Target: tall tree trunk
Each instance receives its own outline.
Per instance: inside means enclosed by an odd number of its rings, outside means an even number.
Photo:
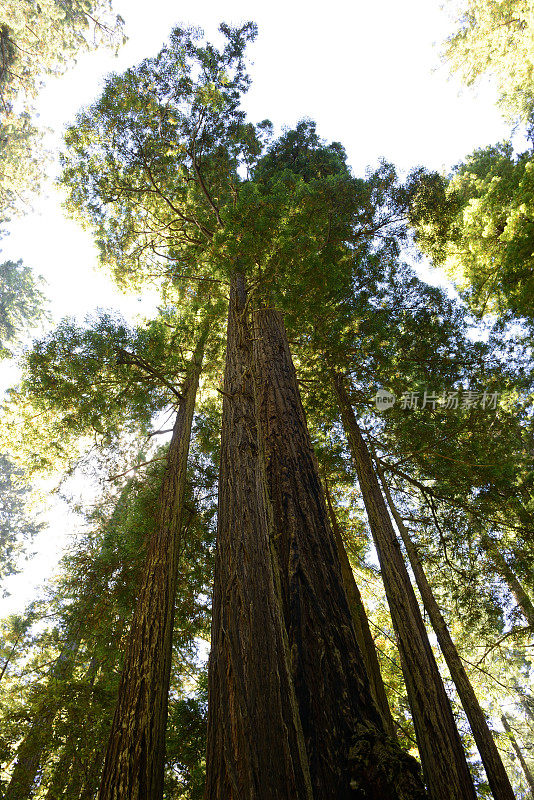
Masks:
[[[516,691],[520,698],[520,702],[523,709],[531,725],[534,723],[534,697],[531,695],[526,693],[517,683],[514,687]]]
[[[75,753],[74,750],[64,747],[56,764],[53,772],[48,783],[46,794],[43,800],[59,800],[63,795],[65,788],[69,781],[69,777],[72,773]]]
[[[502,554],[499,549],[498,543],[494,542],[489,535],[483,534],[480,541],[482,547],[486,553],[496,572],[505,582],[516,599],[519,608],[523,614],[529,626],[534,630],[534,605],[530,597],[520,582],[513,570],[509,565]]]
[[[0,672],[0,681],[1,681],[14,654],[19,641],[22,638],[23,634],[22,631],[16,638],[14,643],[12,646],[8,656],[4,663]]]
[[[532,800],[534,800],[534,777],[524,757],[524,756],[511,727],[504,713],[501,717],[501,721],[511,743],[515,753],[520,763],[530,789]]]
[[[80,709],[80,703],[75,707],[71,706],[67,718],[67,728],[69,732],[59,758],[47,782],[47,789],[44,800],[58,800],[63,797],[64,791],[69,783],[69,778],[73,772],[73,766],[80,739],[80,734],[69,735],[72,729],[76,730]],[[93,689],[99,666],[97,659],[93,655],[85,676],[85,680],[89,685]],[[81,705],[85,714],[88,713],[87,703],[82,701]],[[94,703],[91,697],[90,706]]]
[[[514,793],[495,742],[475,693],[442,615],[420,561],[417,550],[394,503],[383,473],[377,462],[377,469],[388,504],[402,538],[424,605],[466,714],[486,772],[491,791],[495,800],[515,800]]]
[[[61,652],[50,673],[50,684],[45,691],[45,696],[41,701],[33,717],[29,730],[17,750],[16,763],[6,790],[4,800],[27,800],[31,795],[38,772],[43,760],[43,755],[49,743],[52,725],[56,716],[62,705],[60,695],[57,689],[57,682],[67,680],[72,673],[76,656],[80,643],[80,637],[78,632],[75,636],[70,634]]]
[[[158,501],[157,522],[149,544],[136,607],[133,615],[115,712],[111,728],[99,793],[99,800],[159,800],[163,792],[164,763],[168,697],[171,664],[174,609],[180,550],[180,536],[191,430],[204,347],[208,332],[206,323],[183,384]]]
[[[80,789],[77,796],[80,800],[93,800],[98,787],[105,756],[105,748],[102,747],[95,750],[93,757],[87,769],[80,782]]]
[[[325,494],[339,558],[343,582],[354,627],[357,642],[363,657],[373,699],[381,715],[386,730],[389,735],[396,737],[395,724],[390,709],[381,673],[375,644],[370,629],[365,609],[344,544],[341,530],[333,504],[328,485],[325,479]]]
[[[247,295],[243,276],[235,276],[231,285],[228,321],[218,502],[218,525],[213,600],[211,652],[209,662],[207,769],[206,799],[214,800],[313,800],[308,763],[290,670],[291,658],[281,612],[278,578],[274,563],[272,525],[259,463],[251,364],[250,332],[246,313]]]
[[[342,377],[334,374],[333,385],[339,404],[343,424],[355,465],[362,494],[381,567],[381,571],[396,636],[424,774],[432,800],[474,800],[476,795],[450,704],[430,645],[422,617],[401,551],[372,464],[370,456],[362,436]]]
[[[340,563],[301,401],[282,316],[277,310],[259,309],[253,313],[253,366],[261,466],[273,514],[275,547],[280,580],[282,609],[291,655],[291,668],[307,751],[314,800],[361,798],[413,798],[425,796],[416,762],[402,751],[396,740],[385,733],[380,715],[372,699],[364,664],[356,640],[341,576]]]

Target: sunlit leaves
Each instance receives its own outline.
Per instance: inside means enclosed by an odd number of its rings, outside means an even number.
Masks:
[[[505,113],[512,119],[519,117],[527,120],[534,107],[534,52],[532,46],[534,31],[534,21],[531,2],[527,0],[462,0],[458,5],[456,30],[447,41],[445,54],[451,66],[467,84],[472,84],[484,74],[488,74],[496,81],[499,94],[499,101]]]
[[[37,324],[44,314],[44,296],[39,287],[40,281],[35,277],[30,268],[23,265],[21,261],[17,262],[8,261],[0,264],[0,358],[12,355],[9,348],[25,337],[28,330]]]
[[[420,247],[444,266],[465,291],[465,295],[474,310],[480,314],[491,311],[502,313],[512,312],[515,316],[532,319],[534,315],[534,221],[534,163],[530,151],[514,156],[511,145],[503,144],[476,151],[454,169],[449,181],[438,184],[418,199],[418,205],[412,219]]]
[[[100,45],[117,47],[122,40],[121,20],[113,16],[109,0],[42,0],[38,3],[27,0],[5,0],[0,11],[0,220],[27,209],[28,199],[37,187],[44,167],[40,133],[30,118],[36,96],[47,76],[61,74],[75,61],[79,54]]]
[[[176,29],[171,34],[170,41],[155,58],[146,60],[123,75],[110,78],[99,101],[79,118],[76,126],[67,133],[63,180],[69,188],[69,207],[82,215],[96,229],[103,261],[111,264],[119,281],[141,280],[147,269],[163,272],[167,257],[179,259],[185,270],[205,256],[235,195],[240,162],[248,163],[257,151],[253,126],[246,126],[238,101],[250,82],[244,68],[244,47],[256,34],[255,26],[249,23],[237,29],[221,25],[226,41],[221,50],[201,42],[200,32]]]

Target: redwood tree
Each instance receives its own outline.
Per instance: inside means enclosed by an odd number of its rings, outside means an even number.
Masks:
[[[157,523],[149,544],[137,601],[130,629],[129,639],[99,792],[100,800],[127,797],[137,800],[161,797],[163,792],[165,737],[171,664],[175,598],[180,556],[180,540],[186,484],[187,462],[195,404],[205,345],[211,321],[207,315],[180,391],[180,396],[159,497]]]
[[[463,748],[450,705],[430,644],[418,604],[369,454],[356,419],[343,378],[335,374],[333,384],[338,401],[342,420],[359,481],[381,567],[382,575],[396,636],[426,782],[433,800],[452,800],[456,798],[475,798],[475,792]]]

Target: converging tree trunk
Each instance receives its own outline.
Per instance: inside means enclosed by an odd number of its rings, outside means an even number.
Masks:
[[[497,543],[493,541],[489,535],[483,534],[480,541],[481,545],[493,567],[495,571],[505,582],[516,599],[519,608],[523,614],[529,626],[534,630],[534,604],[513,570],[508,563],[500,551]]]
[[[534,776],[529,767],[512,729],[505,715],[501,715],[501,719],[504,729],[507,734],[513,749],[520,763],[529,787],[532,800],[534,800]]]
[[[28,731],[18,748],[15,765],[8,785],[5,794],[4,800],[26,800],[30,797],[40,768],[51,737],[52,725],[56,716],[62,705],[61,695],[58,690],[57,682],[69,680],[74,668],[75,658],[80,645],[80,633],[73,634],[69,632],[66,642],[58,658],[50,672],[49,684],[46,688],[44,694],[34,715]]]
[[[212,634],[209,670],[207,767],[206,800],[313,800],[306,749],[290,669],[291,657],[280,605],[280,589],[275,559],[273,530],[262,475],[259,468],[258,446],[251,364],[251,335],[247,319],[247,294],[243,276],[232,279],[228,320],[218,506],[218,522],[212,617]]]
[[[340,563],[343,582],[354,627],[356,638],[364,660],[371,691],[373,698],[382,718],[386,731],[392,736],[396,736],[395,724],[390,709],[381,672],[375,644],[370,629],[365,609],[344,544],[341,530],[333,504],[328,485],[325,479],[325,495],[327,502],[331,524],[335,539]]]
[[[162,797],[169,680],[171,667],[174,608],[180,549],[180,535],[192,423],[205,343],[208,331],[207,326],[200,337],[183,383],[158,501],[157,520],[148,548],[136,606],[133,615],[115,712],[110,734],[99,793],[100,800],[158,800]]]
[[[381,717],[372,699],[363,659],[358,647],[343,585],[338,553],[329,520],[316,460],[307,427],[282,316],[278,310],[261,308],[253,312],[253,368],[262,475],[272,510],[274,542],[281,592],[281,606],[291,654],[291,669],[308,757],[314,800],[343,800],[351,798],[412,798],[425,796],[415,761],[403,752],[395,739],[385,733]]]
[[[80,736],[78,732],[70,737],[70,730],[76,730],[76,722],[75,715],[80,715],[80,705],[70,706],[67,716],[67,725],[68,735],[60,756],[48,781],[48,787],[44,800],[56,800],[63,797],[65,791],[75,774],[83,772],[74,768]],[[85,682],[93,689],[99,666],[97,659],[93,656],[85,675]],[[85,714],[88,710],[86,704],[82,703]],[[78,798],[79,792],[74,792],[73,796]],[[92,697],[89,703],[89,708],[92,703]]]
[[[343,424],[356,470],[380,564],[384,585],[396,636],[425,778],[432,800],[473,800],[476,796],[465,755],[449,701],[428,638],[427,633],[396,535],[391,522],[366,445],[361,434],[343,378],[337,374],[333,378],[333,385],[339,404]]]
[[[498,750],[486,719],[442,615],[420,561],[417,550],[403,521],[393,501],[389,487],[378,462],[377,469],[388,504],[402,538],[423,603],[443,654],[467,717],[486,772],[491,791],[495,800],[515,800],[515,796]]]

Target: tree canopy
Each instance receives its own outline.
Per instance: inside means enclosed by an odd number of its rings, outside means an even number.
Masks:
[[[43,0],[39,3],[29,0],[6,0],[0,13],[0,223],[17,211],[24,211],[26,202],[41,180],[43,156],[38,125],[32,117],[35,99],[45,79],[51,76],[59,76],[72,65],[80,54],[102,44],[116,48],[121,40],[121,19],[114,16],[108,0]]]
[[[533,692],[531,644],[534,610],[532,399],[529,154],[517,155],[504,144],[474,153],[447,178],[417,167],[403,180],[386,160],[362,177],[353,175],[342,143],[322,141],[311,119],[275,136],[269,121],[249,122],[240,104],[250,84],[245,49],[258,33],[253,22],[235,28],[223,23],[218,47],[197,31],[176,28],[158,55],[108,79],[100,98],[67,130],[62,162],[69,209],[92,228],[102,261],[120,286],[157,287],[161,302],[151,317],[130,324],[110,309],[78,322],[66,318],[23,353],[21,380],[3,403],[2,446],[33,472],[75,476],[94,485],[96,499],[62,561],[57,578],[21,616],[6,619],[0,653],[0,691],[3,696],[0,787],[6,798],[107,799],[121,795],[170,800],[272,798],[440,800],[528,797]],[[37,288],[20,263],[6,267],[6,344],[37,314]],[[456,299],[421,279],[405,258],[412,231],[420,249],[464,279],[465,296]],[[16,499],[5,507],[8,525],[17,520]],[[380,391],[393,401],[385,411],[374,400]],[[5,536],[8,564],[13,542]]]
[[[463,0],[454,7],[457,27],[446,42],[445,55],[452,69],[470,86],[484,75],[490,75],[497,87],[498,101],[506,115],[512,119],[527,119],[532,115],[534,99],[534,66],[532,48],[533,23],[531,6],[528,0],[495,0],[488,2],[481,0]]]

